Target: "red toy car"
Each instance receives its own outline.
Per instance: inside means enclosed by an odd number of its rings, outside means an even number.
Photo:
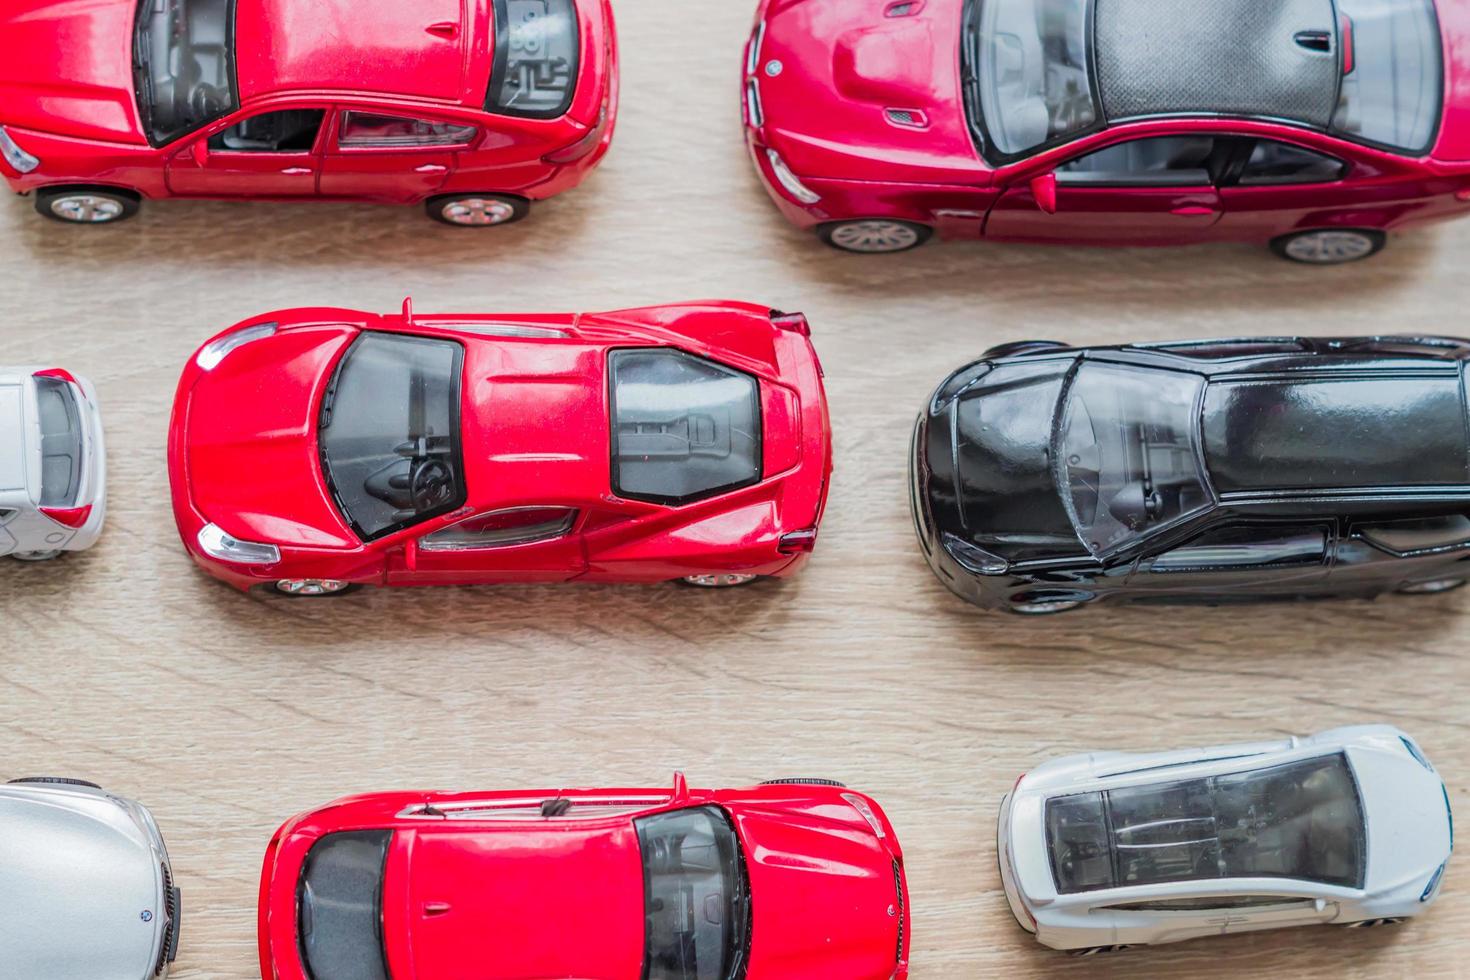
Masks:
[[[594,315],[415,316],[407,302],[403,315],[383,316],[338,309],[293,310],[252,319],[215,337],[187,364],[178,389],[168,444],[174,511],[186,548],[208,572],[245,590],[260,585],[291,596],[329,596],[356,586],[579,581],[734,585],[796,573],[814,546],[831,473],[831,433],[819,366],[805,318],[746,304],[700,303]]]
[[[827,780],[786,780],[742,790],[690,790],[678,774],[672,791],[615,789],[471,794],[391,793],[344,799],[286,822],[269,844],[262,873],[258,933],[262,976],[273,980],[453,978],[467,980],[573,977],[589,980],[898,980],[907,977],[910,930],[902,851],[887,818],[874,800]]]
[[[135,214],[142,198],[327,199],[407,204],[426,202],[431,216],[459,227],[503,224],[525,216],[531,203],[577,186],[605,154],[613,134],[618,88],[614,25],[608,0],[92,0],[83,3],[10,0],[0,16],[0,171],[18,193],[35,193],[39,213],[63,221],[97,225]]]
[[[1470,4],[1424,0],[762,0],[746,59],[744,97],[748,139],[758,170],[784,215],[836,247],[859,252],[902,252],[938,234],[946,238],[1076,244],[1173,245],[1212,241],[1263,241],[1293,260],[1323,264],[1361,259],[1384,247],[1386,232],[1470,212]]]

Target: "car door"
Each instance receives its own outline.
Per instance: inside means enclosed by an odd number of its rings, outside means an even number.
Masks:
[[[1130,594],[1183,597],[1194,595],[1207,599],[1283,597],[1323,590],[1327,574],[1331,528],[1327,523],[1294,525],[1280,524],[1234,523],[1216,526],[1140,560],[1127,584]]]
[[[1380,181],[1364,185],[1360,175],[1366,173],[1362,168],[1355,168],[1346,160],[1300,144],[1262,138],[1240,140],[1237,155],[1221,187],[1223,214],[1219,229],[1222,237],[1246,240],[1265,240],[1299,229],[1342,223],[1355,227],[1374,227],[1383,222],[1377,218],[1363,220],[1364,208],[1392,187]],[[1344,221],[1343,208],[1353,208],[1354,219]]]
[[[1262,894],[1236,897],[1229,908],[1224,932],[1228,934],[1307,925],[1329,922],[1339,915],[1339,904],[1322,899],[1304,898],[1300,896]]]
[[[480,129],[473,124],[423,117],[414,114],[361,107],[344,107],[339,111],[333,137],[323,159],[319,192],[325,197],[378,200],[411,204],[433,195],[445,184],[456,165],[457,151],[467,149],[480,138]]]
[[[1230,158],[1232,141],[1205,133],[1141,138],[1116,143],[1075,156],[1038,181],[1010,184],[992,208],[984,231],[987,239],[1059,243],[1100,243],[1142,245],[1184,244],[1206,240],[1221,217],[1221,201],[1216,182]],[[1038,197],[1037,188],[1055,177],[1055,205]]]
[[[320,158],[319,146],[328,111],[323,107],[299,107],[238,115],[212,134],[192,140],[168,159],[167,176],[169,190],[174,196],[221,198],[292,198],[316,196]]]
[[[1465,512],[1434,515],[1363,518],[1350,523],[1347,536],[1339,543],[1330,579],[1335,588],[1345,591],[1381,592],[1400,587],[1405,583],[1448,582],[1470,578],[1470,565],[1463,564],[1470,556],[1470,517]]]
[[[447,584],[464,585],[522,582],[560,582],[582,575],[587,568],[583,538],[577,531],[580,514],[576,509],[560,506],[508,508],[474,515],[407,543],[400,562],[390,563],[388,578],[391,585]]]

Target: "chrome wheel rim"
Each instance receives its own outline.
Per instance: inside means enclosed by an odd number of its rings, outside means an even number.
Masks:
[[[337,594],[347,589],[347,583],[337,580],[279,580],[276,585],[278,591],[286,595],[301,597],[316,597]]]
[[[1017,614],[1034,616],[1049,615],[1069,611],[1082,605],[1082,601],[1072,600],[1057,600],[1055,601],[1020,603],[1011,605],[1011,610]]]
[[[57,198],[50,205],[51,211],[58,217],[64,220],[77,223],[104,223],[116,220],[122,216],[124,209],[123,204],[114,198],[96,195],[82,194]]]
[[[684,580],[688,584],[703,588],[728,588],[748,584],[756,580],[759,576],[751,574],[723,573],[721,574],[712,574],[687,576]]]
[[[1372,238],[1359,232],[1345,231],[1322,231],[1298,236],[1287,243],[1285,250],[1290,257],[1298,261],[1311,264],[1337,264],[1361,259],[1372,253],[1376,243]]]
[[[919,232],[914,227],[897,222],[873,220],[847,223],[835,228],[831,233],[831,240],[834,245],[849,251],[871,254],[897,252],[916,246],[919,241]]]
[[[59,550],[47,551],[18,552],[12,553],[11,557],[17,560],[27,562],[39,562],[51,560],[58,557],[63,553]]]
[[[483,198],[465,198],[447,204],[443,209],[443,216],[450,222],[458,225],[479,227],[496,225],[504,223],[514,217],[515,210],[510,204],[499,200]]]
[[[1400,589],[1401,593],[1412,595],[1430,595],[1448,592],[1463,586],[1465,580],[1457,579],[1446,579],[1408,585]]]

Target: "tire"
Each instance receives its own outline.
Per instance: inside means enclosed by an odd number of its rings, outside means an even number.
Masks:
[[[700,575],[692,575],[676,580],[680,584],[687,587],[705,589],[723,589],[743,587],[751,585],[761,580],[761,576],[732,573],[712,573]]]
[[[1393,926],[1402,924],[1404,920],[1403,917],[1383,917],[1342,924],[1342,927],[1359,929],[1372,928],[1383,926]]]
[[[1076,957],[1087,957],[1109,953],[1119,952],[1132,948],[1131,944],[1115,944],[1117,945],[1091,947],[1079,949],[1067,950],[1069,956]]]
[[[829,246],[843,251],[860,254],[894,254],[919,247],[931,239],[934,233],[931,227],[911,222],[889,219],[871,219],[828,223],[817,228],[817,236]]]
[[[1021,354],[1047,350],[1059,350],[1069,348],[1071,345],[1053,341],[1036,340],[1038,341],[1025,341],[1001,345],[992,348],[981,355],[981,360],[988,360],[1014,356]]]
[[[1281,236],[1271,242],[1270,247],[1279,256],[1288,260],[1309,265],[1338,265],[1365,259],[1382,250],[1387,244],[1387,235],[1380,231],[1368,229],[1319,229]]]
[[[530,201],[522,197],[492,193],[464,193],[437,196],[426,202],[427,213],[432,219],[456,228],[484,228],[508,225],[524,219],[530,213]]]
[[[835,780],[815,778],[786,778],[762,781],[759,785],[763,786],[792,785],[819,786],[847,789],[846,784]]]
[[[271,594],[292,599],[331,599],[344,597],[360,590],[363,586],[332,580],[301,579],[303,580],[282,580],[264,585],[263,590]],[[323,587],[321,591],[314,591],[312,586]],[[291,588],[295,584],[296,589]]]
[[[92,782],[78,779],[59,777],[26,777],[9,780],[7,785],[28,784],[39,784],[73,786],[102,790],[101,786]]]
[[[1023,616],[1042,616],[1055,615],[1072,611],[1086,604],[1088,599],[1075,593],[1068,593],[1061,595],[1052,595],[1045,593],[1031,593],[1020,596],[1019,601],[1013,599],[1007,610],[1013,614]]]
[[[43,562],[53,560],[61,556],[63,552],[59,550],[53,551],[45,551],[15,552],[8,556],[15,560],[25,562]]]
[[[76,186],[39,190],[35,199],[35,209],[43,216],[62,223],[92,226],[116,223],[135,216],[141,208],[141,197],[133,192],[115,188]]]
[[[1466,580],[1460,579],[1443,579],[1405,585],[1397,590],[1398,594],[1409,596],[1425,596],[1438,595],[1458,590],[1467,584]]]

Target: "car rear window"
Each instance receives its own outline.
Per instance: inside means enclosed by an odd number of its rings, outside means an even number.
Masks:
[[[494,0],[496,31],[494,63],[486,107],[489,112],[538,118],[557,117],[567,112],[574,95],[578,72],[579,46],[579,27],[573,0]]]
[[[1339,101],[1331,127],[1342,134],[1398,151],[1417,153],[1428,151],[1438,128],[1443,106],[1444,68],[1443,49],[1433,0],[1337,0],[1341,29],[1344,66]]]
[[[136,95],[146,134],[153,146],[162,146],[238,109],[234,57],[235,0],[139,0],[133,42],[133,66]]]
[[[42,473],[40,506],[66,508],[75,504],[81,488],[83,440],[82,422],[74,391],[69,383],[55,378],[36,378],[41,435]]]
[[[329,834],[313,845],[304,864],[298,888],[298,926],[302,953],[310,980],[389,980],[382,938],[382,893],[385,865],[393,834],[389,831],[364,831]]]
[[[1361,888],[1366,865],[1363,809],[1354,777],[1343,753],[1270,767],[1197,779],[1164,782],[1054,798],[1046,806],[1046,829],[1053,874],[1059,892],[1065,894],[1128,886],[1230,878],[1287,878],[1355,888]]]

